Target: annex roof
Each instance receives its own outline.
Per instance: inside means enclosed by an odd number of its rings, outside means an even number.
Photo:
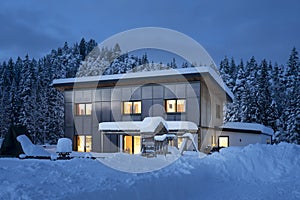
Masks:
[[[224,129],[222,130],[226,130],[230,129],[244,131],[242,130],[249,131],[256,131],[264,134],[271,135],[271,137],[274,133],[273,129],[265,126],[261,124],[253,123],[234,122],[227,122],[221,127],[220,128]]]

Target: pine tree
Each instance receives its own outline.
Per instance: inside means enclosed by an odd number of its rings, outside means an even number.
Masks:
[[[286,74],[285,73],[286,81],[286,98],[285,105],[283,113],[283,118],[286,119],[283,130],[286,141],[293,143],[300,143],[299,138],[300,132],[299,128],[300,120],[299,122],[300,116],[300,94],[299,90],[300,86],[300,72],[298,52],[294,46],[290,55],[287,65]]]
[[[87,54],[86,47],[86,43],[84,38],[82,38],[80,42],[79,47],[81,58],[83,60],[84,60]]]

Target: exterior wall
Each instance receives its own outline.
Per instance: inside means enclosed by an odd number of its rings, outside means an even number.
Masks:
[[[229,136],[229,146],[246,146],[250,144],[254,144],[258,143],[263,144],[267,144],[269,139],[270,142],[271,140],[271,136],[262,134],[251,133],[233,132],[226,131],[222,131],[221,136]]]
[[[65,136],[73,139],[74,146],[76,144],[75,135],[92,135],[92,151],[99,152],[114,152],[119,151],[118,146],[121,142],[119,135],[101,135],[98,129],[98,124],[101,122],[120,121],[140,121],[149,116],[160,116],[167,120],[174,121],[180,121],[185,120],[194,122],[200,127],[200,80],[188,83],[170,83],[161,85],[159,84],[149,84],[141,86],[126,86],[106,87],[94,89],[78,89],[65,91]],[[180,99],[186,99],[186,113],[165,113],[165,99]],[[132,101],[134,100],[140,100],[142,103],[141,114],[131,114],[129,115],[123,114],[123,101]],[[75,103],[92,103],[92,115],[75,116]]]

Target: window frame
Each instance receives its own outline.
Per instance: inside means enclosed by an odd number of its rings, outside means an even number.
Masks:
[[[220,138],[224,138],[225,139],[226,137],[227,141],[227,147],[231,146],[230,145],[229,136],[224,136],[222,135],[218,137],[218,147],[221,147],[220,144]],[[223,146],[222,146],[223,148],[227,148]]]
[[[75,150],[76,148],[76,151],[81,152],[92,152],[92,135],[75,135],[76,146]],[[79,144],[81,140],[83,146],[81,147],[84,149],[80,150],[79,149]],[[87,143],[88,139],[90,142],[90,143],[88,146]]]
[[[179,114],[186,113],[186,99],[184,98],[180,98],[176,99],[166,99],[164,100],[165,104],[165,112],[168,114]],[[175,106],[174,104],[175,111],[173,112],[168,111],[168,101],[175,101]],[[184,101],[184,110],[183,112],[179,112],[178,109],[178,101]]]
[[[122,114],[125,115],[141,115],[142,113],[142,101],[140,100],[133,100],[131,101],[123,101],[122,104]],[[128,113],[126,112],[125,114],[125,104],[130,104],[130,112]],[[137,103],[141,104],[140,105],[139,112],[135,112],[135,107],[133,106]]]
[[[91,116],[92,114],[92,109],[93,111],[92,104],[93,103],[75,103],[75,116]],[[81,105],[84,105],[84,114],[80,114],[79,110],[79,106]],[[87,112],[87,105],[90,105],[90,112],[88,115]]]

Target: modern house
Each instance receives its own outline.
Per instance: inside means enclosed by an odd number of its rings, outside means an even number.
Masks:
[[[141,150],[142,138],[169,133],[177,136],[173,143],[176,147],[181,141],[181,135],[188,132],[193,134],[195,140],[200,151],[206,151],[208,147],[211,147],[217,144],[220,136],[222,137],[221,127],[223,126],[223,107],[225,103],[233,100],[233,95],[221,79],[216,71],[212,67],[202,66],[204,67],[185,68],[112,75],[63,79],[53,80],[53,86],[64,92],[65,100],[65,136],[73,140],[74,150],[80,151],[109,152],[118,152],[139,153]]]

